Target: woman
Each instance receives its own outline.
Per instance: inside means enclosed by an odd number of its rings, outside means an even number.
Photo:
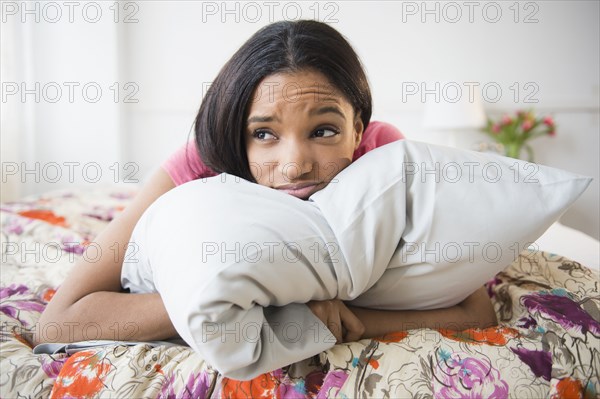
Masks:
[[[85,326],[93,323],[101,328],[101,336],[94,339],[163,340],[177,335],[159,294],[130,294],[123,292],[120,282],[123,255],[134,226],[147,207],[162,194],[185,181],[226,172],[304,199],[329,184],[335,175],[366,151],[400,138],[399,132],[385,124],[371,123],[371,96],[368,82],[357,55],[346,40],[333,27],[314,21],[283,21],[266,26],[255,34],[238,50],[221,70],[204,99],[196,118],[195,132],[198,155],[193,146],[175,155],[156,172],[131,203],[95,240],[102,250],[99,260],[92,264],[81,259],[50,302],[41,317],[38,331],[44,331],[47,324],[61,327],[55,342],[70,342],[88,339]],[[445,309],[422,311],[386,311],[349,307],[339,300],[315,301],[307,303],[313,313],[329,327],[339,342],[372,337],[410,328],[431,327],[462,329],[469,327],[486,327],[496,323],[495,313],[485,291],[481,288],[459,305]],[[48,337],[37,336],[35,342],[48,342]]]

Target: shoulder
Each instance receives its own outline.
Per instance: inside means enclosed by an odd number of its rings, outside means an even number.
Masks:
[[[202,162],[195,142],[193,140],[186,143],[176,151],[162,163],[162,167],[168,174],[177,186],[190,181],[201,178],[214,176],[218,174],[212,170]]]
[[[371,121],[363,133],[363,142],[365,139],[370,140],[374,140],[380,145],[386,144],[390,142],[396,141],[404,138],[404,137],[400,130],[390,123],[378,121]]]
[[[398,140],[404,139],[404,137],[400,130],[390,123],[378,121],[371,121],[363,133],[363,136],[360,144],[354,154],[353,160],[357,159],[366,153],[374,149]]]

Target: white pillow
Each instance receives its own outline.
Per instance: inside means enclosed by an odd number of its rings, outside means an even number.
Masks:
[[[352,251],[349,256],[362,258],[363,243],[378,235],[381,229],[389,230],[402,212],[406,213],[406,226],[394,254],[380,253],[378,258],[389,259],[386,272],[376,284],[350,303],[356,306],[390,309],[426,309],[448,307],[460,302],[509,264],[547,229],[585,190],[592,179],[554,168],[496,155],[402,140],[385,145],[366,154],[336,176],[336,181],[310,197],[316,203],[331,226],[342,249]],[[401,188],[406,191],[406,209],[403,198],[397,198]]]
[[[182,338],[210,364],[227,377],[244,380],[315,355],[333,346],[336,341],[326,327],[305,304],[312,299],[323,300],[338,296],[338,281],[351,285],[342,262],[329,256],[328,243],[335,241],[334,235],[315,204],[226,174],[211,178],[193,181],[174,188],[155,201],[140,218],[132,234],[122,269],[122,286],[134,293],[159,292],[175,328]]]
[[[451,306],[461,301],[508,264],[535,239],[584,191],[591,179],[513,159],[400,140],[371,151],[337,175],[335,180],[307,201],[227,175],[186,183],[166,193],[148,208],[135,227],[122,270],[122,285],[134,292],[160,292],[173,323],[182,338],[225,376],[245,380],[321,352],[335,344],[325,327],[303,303],[337,297],[358,306],[391,309],[420,309]],[[489,262],[492,252],[481,252],[482,248],[501,250],[501,255]],[[455,256],[451,249],[474,249]],[[441,251],[423,252],[438,245]]]

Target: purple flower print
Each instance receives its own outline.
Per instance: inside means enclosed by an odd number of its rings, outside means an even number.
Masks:
[[[520,318],[517,323],[517,326],[523,328],[528,329],[531,327],[536,327],[537,323],[535,319],[530,316]]]
[[[348,378],[348,375],[345,371],[339,370],[329,372],[326,376],[325,376],[322,387],[318,394],[317,399],[324,399],[328,397],[337,397],[340,390]]]
[[[207,372],[203,371],[195,375],[194,373],[190,374],[184,390],[179,392],[176,398],[188,399],[205,398],[210,386],[211,381]]]
[[[542,377],[549,382],[551,378],[552,360],[550,352],[535,350],[530,350],[523,348],[510,348],[524,363],[528,365],[536,377]]]
[[[272,377],[278,382],[276,396],[278,398],[304,399],[306,396],[305,382],[304,379],[295,380],[285,373],[283,369],[279,368],[271,372]]]
[[[166,380],[162,387],[161,391],[158,397],[162,399],[170,398],[187,399],[205,398],[208,392],[210,385],[210,379],[208,374],[205,370],[196,374],[193,373],[189,375],[186,385],[177,395],[174,390],[175,381],[175,377],[172,373],[166,376]]]
[[[158,396],[158,399],[168,399],[175,398],[174,385],[175,376],[171,373],[170,374],[165,376],[165,381],[163,382],[161,390]]]
[[[304,380],[300,380],[296,381],[286,381],[281,383],[277,389],[277,397],[295,399],[302,399],[306,398],[306,389]]]
[[[40,313],[44,310],[45,306],[36,299],[23,299],[19,300],[15,299],[8,299],[12,296],[30,294],[29,289],[23,285],[12,284],[11,286],[2,288],[0,290],[0,312],[12,318],[19,320],[24,326],[28,325],[27,321],[19,319],[19,315],[20,311],[35,311]]]
[[[537,312],[543,317],[549,319],[557,323],[567,330],[575,330],[585,334],[589,331],[595,336],[600,336],[600,323],[595,320],[567,295],[565,290],[556,289],[549,292],[541,292],[523,296],[521,301],[531,314]]]
[[[13,295],[20,295],[24,294],[29,293],[29,290],[27,286],[20,284],[21,285],[13,284],[7,287],[0,288],[0,300],[2,300],[9,297]]]
[[[125,199],[129,199],[133,197],[134,193],[120,192],[115,192],[110,194],[110,196],[113,198],[127,200]]]
[[[109,222],[109,221],[113,220],[117,212],[114,208],[108,207],[95,206],[90,212],[84,213],[84,216],[86,216],[103,221]]]
[[[442,349],[438,353],[438,362],[433,371],[434,372],[433,389],[435,398],[506,398],[508,395],[508,384],[500,378],[499,371],[492,367],[488,359],[480,359],[461,353],[450,353]]]
[[[60,359],[54,359],[49,356],[41,356],[40,359],[42,368],[46,375],[52,379],[56,379],[60,372],[67,358],[66,356]]]
[[[306,392],[307,396],[311,397],[315,397],[318,393],[323,385],[325,377],[325,373],[320,370],[314,370],[307,374],[304,380],[303,386]]]
[[[62,250],[68,253],[72,253],[78,255],[82,255],[85,251],[85,246],[80,243],[72,241],[71,242],[69,238],[63,238],[62,243]]]
[[[7,233],[20,235],[24,232],[23,226],[31,222],[31,220],[27,220],[16,218],[9,218],[6,225],[4,228]]]
[[[488,296],[491,298],[495,298],[495,290],[496,286],[502,283],[502,280],[496,277],[495,277],[489,281],[485,284]]]

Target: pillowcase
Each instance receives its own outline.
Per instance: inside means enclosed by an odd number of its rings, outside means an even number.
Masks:
[[[308,201],[225,174],[184,184],[163,195],[147,209],[134,229],[122,269],[122,285],[134,292],[159,292],[174,325],[183,339],[225,376],[244,380],[314,355],[335,345],[335,339],[304,302],[338,298],[359,306],[387,309],[424,309],[450,306],[460,302],[515,259],[519,252],[538,237],[583,192],[591,180],[564,171],[503,157],[403,140],[372,150],[338,174],[326,188],[312,195]]]
[[[174,188],[156,200],[141,217],[133,231],[123,265],[121,278],[122,286],[134,293],[159,292],[174,326],[182,338],[212,366],[229,378],[245,380],[312,356],[332,347],[336,343],[333,335],[305,304],[309,301],[331,299],[341,294],[340,286],[351,286],[354,297],[360,293],[364,284],[353,284],[344,261],[329,253],[329,243],[335,243],[335,238],[329,226],[314,203],[225,174],[215,177],[192,181]]]
[[[376,284],[350,303],[356,306],[385,309],[427,309],[448,307],[459,303],[509,264],[547,229],[585,190],[593,179],[554,168],[496,155],[405,140],[385,145],[368,153],[337,175],[336,180],[309,198],[317,204],[335,233],[340,247],[352,259],[366,259],[365,267],[369,267],[372,254],[360,254],[365,248],[364,244],[396,222],[400,213],[406,214],[406,225],[394,253],[377,253],[378,259],[389,259],[386,271]],[[406,191],[406,198],[398,198],[400,187]]]

